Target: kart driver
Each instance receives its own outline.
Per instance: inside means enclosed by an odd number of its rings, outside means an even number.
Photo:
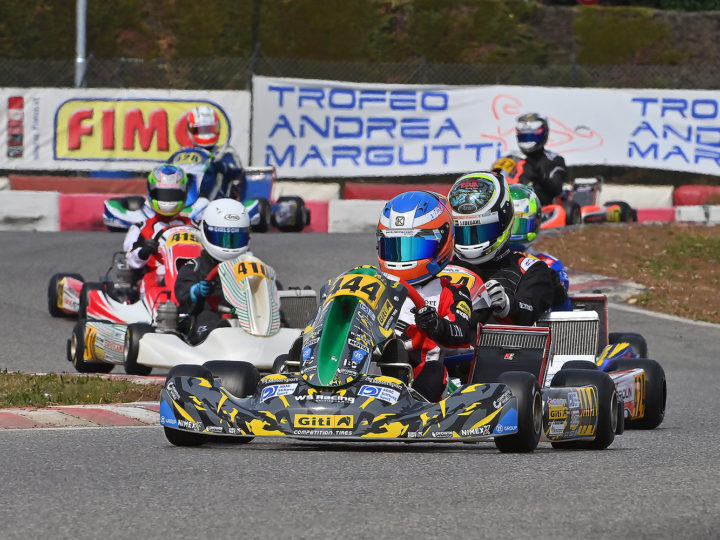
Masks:
[[[156,214],[143,222],[131,225],[124,239],[123,248],[126,253],[126,263],[130,269],[146,271],[140,285],[141,291],[161,284],[165,273],[164,264],[156,257],[159,247],[158,234],[171,227],[183,225],[194,226],[190,218],[179,215],[185,206],[188,193],[188,178],[183,170],[173,165],[166,164],[152,170],[148,176],[147,185],[147,196],[149,204]]]
[[[210,202],[203,214],[200,226],[200,233],[203,249],[199,257],[189,261],[180,268],[175,285],[175,295],[179,303],[181,315],[185,315],[180,326],[187,334],[189,343],[194,345],[203,341],[211,331],[218,327],[229,325],[218,312],[218,299],[213,297],[213,283],[205,279],[209,273],[221,262],[233,259],[242,254],[250,253],[248,249],[250,225],[248,214],[243,203],[230,199],[220,199]]]
[[[382,351],[381,362],[392,362],[407,355],[414,372],[413,388],[430,401],[440,401],[447,384],[447,372],[443,363],[442,347],[459,347],[470,342],[471,296],[464,285],[453,284],[445,278],[436,277],[452,259],[454,239],[451,213],[446,198],[432,192],[412,191],[397,196],[386,204],[381,214],[377,229],[377,246],[379,266],[382,272],[392,278],[404,280],[415,287],[425,300],[426,306],[416,310],[409,299],[404,302],[396,329],[401,339],[391,339]],[[412,342],[412,350],[406,354],[405,341]]]
[[[516,135],[519,148],[525,156],[522,173],[519,178],[519,183],[532,185],[540,201],[542,206],[551,204],[554,198],[562,193],[563,185],[567,180],[568,175],[564,158],[544,148],[549,136],[549,126],[546,118],[536,113],[527,113],[517,118]]]
[[[508,246],[514,222],[514,207],[507,183],[498,172],[476,172],[462,176],[452,186],[448,195],[455,227],[455,258],[452,263],[467,268],[482,278],[489,296],[494,317],[501,324],[533,325],[546,310],[559,301],[555,296],[559,291],[557,274],[535,257],[528,254],[512,251]],[[473,324],[479,316],[479,312],[473,312]]]
[[[229,192],[231,182],[242,179],[242,166],[240,158],[234,148],[229,145],[219,146],[220,124],[219,115],[215,109],[207,105],[199,105],[187,113],[187,133],[191,140],[194,147],[205,149],[213,155],[212,165],[205,175],[199,188],[199,196],[211,200],[221,197],[232,196]],[[241,182],[238,194],[241,200],[245,199],[245,185]]]
[[[567,311],[572,310],[572,305],[567,293],[569,286],[569,278],[562,261],[549,254],[535,251],[531,246],[537,237],[540,226],[541,209],[539,200],[531,187],[523,184],[513,184],[508,187],[514,204],[515,215],[509,245],[512,250],[522,252],[536,257],[547,264],[558,275],[559,286],[556,282],[556,287],[561,286],[563,290],[557,290],[555,302],[551,308],[552,311]]]

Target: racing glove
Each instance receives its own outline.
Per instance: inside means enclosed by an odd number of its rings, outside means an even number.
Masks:
[[[211,284],[208,280],[203,280],[199,282],[194,284],[190,289],[190,299],[195,303],[198,301],[200,297],[206,297],[210,295],[212,288]]]
[[[416,310],[415,315],[415,324],[418,328],[423,331],[432,338],[438,332],[440,323],[438,314],[435,308],[428,305],[426,305]]]
[[[504,318],[509,314],[510,306],[509,299],[502,285],[496,280],[488,280],[485,284],[490,300],[494,315],[498,318]]]
[[[158,252],[159,246],[159,241],[153,238],[149,238],[144,240],[142,246],[138,252],[138,256],[140,259],[147,260],[149,256]]]

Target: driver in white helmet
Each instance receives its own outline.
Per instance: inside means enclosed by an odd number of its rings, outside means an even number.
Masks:
[[[251,254],[248,247],[250,228],[250,222],[244,204],[231,199],[218,199],[210,203],[204,211],[200,227],[203,250],[198,258],[189,261],[179,270],[175,285],[175,294],[180,306],[180,313],[186,315],[184,323],[190,344],[196,344],[202,342],[212,330],[226,323],[218,312],[218,299],[214,294],[215,284],[205,278],[221,262],[234,259],[243,254]]]
[[[216,109],[208,105],[199,105],[187,113],[187,133],[194,147],[205,149],[213,155],[211,169],[203,177],[202,184],[198,186],[199,196],[212,200],[216,198],[233,196],[229,191],[231,182],[242,179],[242,166],[241,161],[235,149],[228,144],[219,146],[220,132],[220,118]],[[237,187],[239,199],[245,200],[245,189],[244,182],[240,182]]]

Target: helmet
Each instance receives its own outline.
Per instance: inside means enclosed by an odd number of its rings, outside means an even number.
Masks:
[[[514,204],[514,211],[515,215],[510,240],[511,247],[521,249],[525,249],[536,239],[540,224],[541,204],[534,190],[530,186],[522,184],[513,184],[509,186],[510,194]]]
[[[527,113],[517,118],[516,133],[518,144],[523,153],[527,155],[544,148],[549,136],[549,126],[546,118],[536,113]]]
[[[437,193],[425,191],[410,191],[394,197],[383,208],[377,228],[377,245],[379,265],[382,272],[395,276],[412,284],[419,284],[429,280],[435,276],[447,265],[453,254],[453,230],[452,219],[446,199]]]
[[[209,203],[202,214],[201,227],[201,243],[210,256],[219,261],[230,260],[248,251],[250,220],[245,207],[242,203],[233,199],[218,199]]]
[[[459,258],[474,263],[481,263],[492,259],[509,240],[514,218],[514,210],[507,183],[499,173],[491,172],[475,172],[463,176],[454,183],[449,192],[448,197],[452,210],[452,215],[455,228],[455,251]]]
[[[168,217],[174,216],[180,213],[185,206],[189,189],[187,174],[180,168],[170,164],[165,164],[152,170],[148,176],[147,184],[148,198],[150,206],[157,214]]]
[[[219,131],[220,123],[218,113],[212,107],[205,105],[200,105],[191,110],[187,115],[187,131],[195,147],[211,148],[216,145],[219,139]]]

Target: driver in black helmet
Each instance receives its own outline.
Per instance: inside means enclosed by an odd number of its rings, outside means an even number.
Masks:
[[[516,124],[516,133],[518,145],[525,156],[523,170],[519,178],[520,183],[532,185],[543,206],[551,204],[554,198],[562,193],[563,185],[567,180],[568,174],[564,158],[544,148],[549,136],[548,119],[536,113],[526,113],[519,117]]]

